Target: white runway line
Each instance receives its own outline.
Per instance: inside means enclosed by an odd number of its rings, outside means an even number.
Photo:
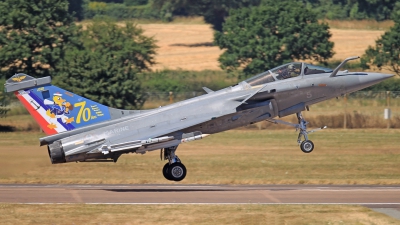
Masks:
[[[167,186],[143,185],[90,185],[0,185],[0,189],[1,187],[12,188],[133,188],[140,189],[147,188],[151,189],[164,188],[185,188],[189,189],[196,188],[210,189],[211,188],[215,189],[228,188],[238,188],[234,186],[197,186],[173,186],[175,185]]]
[[[373,188],[369,189],[343,189],[345,190],[339,189],[297,189],[295,190],[308,191],[313,191],[330,192],[373,192],[377,191],[381,192],[388,191],[400,191],[400,189],[396,188],[397,189],[380,189]]]
[[[400,206],[400,203],[175,203],[177,202],[169,203],[42,203],[38,202],[38,203],[33,202],[31,203],[0,203],[1,204],[6,204],[29,205],[64,205],[62,204],[69,205],[123,205],[360,205],[364,206],[385,205],[393,205]]]

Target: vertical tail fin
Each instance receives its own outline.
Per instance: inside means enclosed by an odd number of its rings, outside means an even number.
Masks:
[[[5,86],[7,92],[14,92],[17,97],[38,123],[44,132],[49,135],[60,133],[111,119],[110,108],[62,89],[56,86],[51,85],[51,77],[46,77],[37,79],[25,74],[17,74],[6,81]]]

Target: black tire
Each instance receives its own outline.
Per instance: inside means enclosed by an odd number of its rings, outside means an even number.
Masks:
[[[311,153],[313,151],[314,147],[314,145],[312,141],[308,140],[307,141],[303,141],[300,145],[301,150],[305,153]]]
[[[178,162],[171,164],[169,167],[168,172],[170,179],[176,181],[180,181],[184,179],[186,175],[187,171],[185,166],[181,163],[179,162]]]
[[[170,166],[169,163],[166,163],[163,168],[162,170],[163,174],[164,177],[168,180],[172,180],[170,177],[169,173],[168,172]]]

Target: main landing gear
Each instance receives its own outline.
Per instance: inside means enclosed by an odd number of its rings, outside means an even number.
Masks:
[[[314,147],[314,143],[310,140],[308,138],[308,134],[311,133],[327,128],[327,126],[325,126],[309,131],[307,131],[307,126],[308,122],[304,119],[301,112],[297,112],[296,115],[298,120],[298,124],[289,123],[285,121],[277,120],[268,120],[269,122],[278,123],[295,127],[297,132],[298,129],[299,131],[298,139],[297,141],[300,146],[300,149],[305,153],[309,153],[313,151]],[[304,140],[302,142],[302,138],[303,136]]]
[[[175,152],[177,148],[177,146],[172,146],[174,147],[164,148],[164,153],[163,157],[161,151],[161,158],[168,161],[169,162],[165,164],[162,170],[164,176],[167,180],[176,181],[180,181],[184,179],[186,175],[187,171],[186,168],[181,162],[177,155],[175,155]]]

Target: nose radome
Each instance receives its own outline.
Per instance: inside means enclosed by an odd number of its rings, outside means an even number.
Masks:
[[[370,75],[374,75],[372,76],[376,77],[377,80],[385,80],[394,76],[393,74],[377,73],[374,73]]]
[[[383,78],[383,79],[387,79],[392,77],[395,75],[391,74],[381,74]]]
[[[381,82],[394,76],[394,75],[390,74],[376,73],[357,73],[356,76],[343,76],[344,80],[345,85],[346,83],[346,93],[357,91],[373,85]]]
[[[392,77],[395,76],[391,74],[375,73],[368,73],[368,77],[369,76],[372,78],[370,79],[377,80],[384,80]]]
[[[390,74],[376,73],[367,73],[367,75],[363,76],[360,77],[360,82],[363,83],[371,85],[374,84],[378,83],[382,81],[390,78],[394,76],[395,75]]]

